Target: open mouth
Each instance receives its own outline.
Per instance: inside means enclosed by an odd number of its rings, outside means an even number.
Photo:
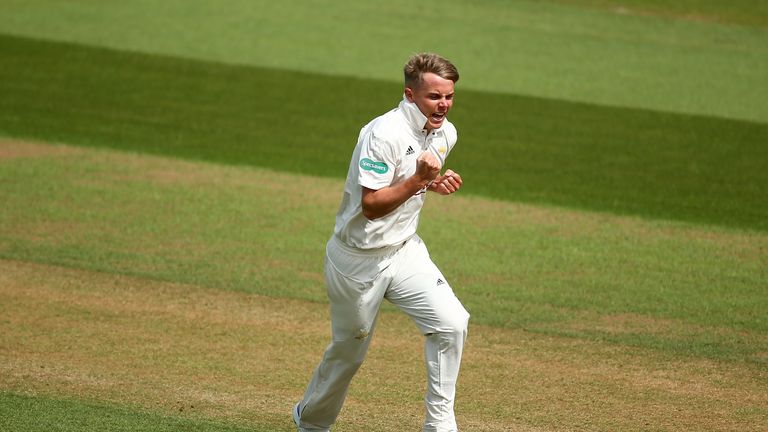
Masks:
[[[431,115],[431,119],[433,122],[438,123],[442,122],[445,117],[446,114],[444,113],[435,113]]]

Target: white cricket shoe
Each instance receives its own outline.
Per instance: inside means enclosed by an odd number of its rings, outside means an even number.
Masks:
[[[300,413],[299,411],[300,407],[300,403],[298,403],[293,407],[292,412],[292,417],[295,424],[298,432],[301,432],[300,423]]]

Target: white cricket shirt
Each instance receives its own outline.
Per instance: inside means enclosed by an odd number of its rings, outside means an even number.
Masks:
[[[377,190],[403,181],[415,173],[417,158],[425,151],[431,151],[444,167],[444,162],[457,140],[457,130],[446,118],[440,128],[428,132],[424,127],[427,120],[418,107],[404,96],[398,107],[374,119],[361,129],[356,147],[351,158],[342,201],[336,217],[334,233],[345,245],[360,249],[375,249],[395,245],[408,239],[416,233],[420,212],[426,196],[426,190],[420,191],[388,215],[374,220],[367,219],[362,212],[362,187]]]

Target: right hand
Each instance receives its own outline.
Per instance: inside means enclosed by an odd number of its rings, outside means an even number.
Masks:
[[[431,152],[426,151],[418,157],[417,162],[416,170],[415,174],[425,182],[429,182],[435,179],[439,173],[441,168],[441,163]]]

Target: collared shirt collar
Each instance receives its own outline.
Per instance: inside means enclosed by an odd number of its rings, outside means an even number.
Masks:
[[[398,106],[402,110],[403,114],[415,134],[423,135],[426,131],[425,126],[427,123],[427,117],[423,114],[415,103],[408,101],[407,97],[403,94],[403,99]]]

